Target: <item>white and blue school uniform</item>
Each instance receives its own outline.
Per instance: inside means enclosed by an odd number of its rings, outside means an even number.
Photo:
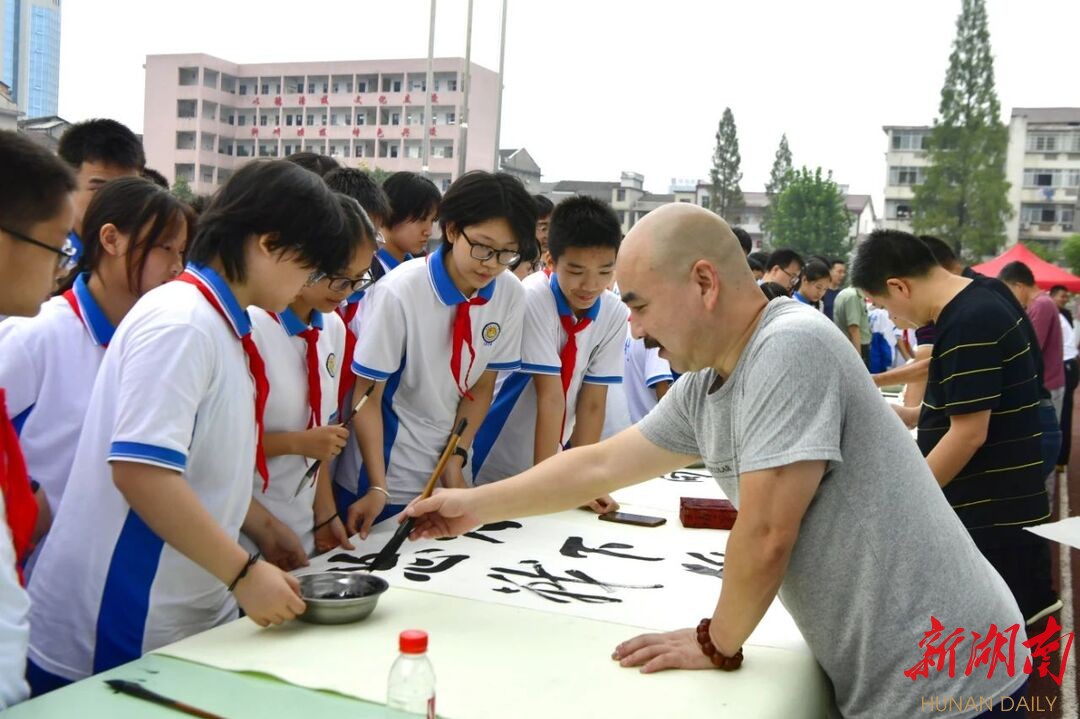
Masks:
[[[264,415],[264,432],[293,432],[335,423],[338,417],[337,404],[338,379],[344,356],[345,326],[336,313],[311,312],[310,325],[305,323],[290,309],[275,315],[258,308],[249,308],[253,337],[264,360],[270,389]],[[299,495],[294,497],[297,488],[313,460],[299,455],[282,455],[267,458],[269,483],[264,493],[262,478],[257,475],[253,477],[252,497],[297,534],[309,556],[314,551],[313,514],[315,484],[307,481]],[[307,340],[301,335],[309,330],[317,330],[315,376],[309,377]],[[311,381],[319,383],[319,415],[314,417],[309,390]],[[242,533],[239,542],[250,552],[258,551],[256,545]]]
[[[474,386],[485,371],[515,370],[521,366],[523,294],[521,283],[511,272],[503,271],[469,299],[455,286],[444,264],[445,244],[425,258],[410,259],[378,282],[378,291],[371,296],[372,304],[365,311],[364,329],[358,340],[352,368],[357,376],[385,383],[382,405],[384,456],[391,505],[404,505],[422,491],[451,432],[463,392]],[[454,325],[459,303],[484,301],[469,308],[471,331],[467,340],[476,356],[472,358],[464,342],[458,349],[460,366],[457,378],[452,373]],[[362,496],[358,489],[367,487],[366,471],[362,469],[357,479],[338,473],[338,479],[350,483],[338,488],[339,510]]]
[[[404,254],[404,259],[400,261],[389,252],[384,246],[380,246],[374,255],[382,267],[384,275],[388,273],[408,261],[414,259],[412,255],[408,253]]]
[[[557,274],[533,273],[522,282],[525,292],[525,323],[522,344],[522,368],[503,377],[491,407],[473,442],[471,469],[474,484],[484,484],[518,474],[533,465],[537,407],[535,384],[530,380],[538,374],[560,377],[563,350],[569,338],[560,318],[567,317],[579,321],[559,287]],[[560,445],[565,445],[573,434],[577,399],[583,384],[618,385],[623,381],[623,346],[629,312],[613,293],[605,290],[581,318],[590,320],[575,336],[577,350],[572,374],[565,392],[565,416]]]
[[[18,433],[29,476],[41,486],[53,512],[57,511],[70,473],[79,436],[85,423],[87,407],[98,370],[115,330],[89,291],[86,274],[80,274],[69,291],[46,302],[37,316],[29,318],[12,318],[0,325],[0,385],[6,388],[9,415]]]
[[[138,658],[143,653],[234,619],[238,608],[223,583],[159,538],[136,514],[113,483],[110,463],[120,461],[146,464],[180,472],[207,511],[229,536],[237,537],[250,504],[257,442],[253,379],[240,338],[250,333],[250,320],[222,277],[206,266],[187,268],[209,290],[223,308],[224,316],[190,283],[173,280],[145,294],[127,315],[107,349],[93,389],[65,495],[30,584],[32,604],[29,660],[43,671],[73,681]]]
[[[645,348],[644,339],[636,339],[628,336],[625,343],[625,376],[624,387],[631,423],[636,424],[658,403],[655,387],[662,382],[673,382],[674,378],[668,361],[659,357],[659,348]]]

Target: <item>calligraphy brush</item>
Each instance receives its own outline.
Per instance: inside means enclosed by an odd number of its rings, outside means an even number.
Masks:
[[[135,682],[124,680],[115,679],[104,681],[114,692],[127,695],[176,710],[183,713],[205,719],[225,719],[222,716],[205,711],[184,703],[164,696],[150,690]]]
[[[409,517],[401,523],[393,536],[377,556],[371,566],[371,570],[383,570],[391,567],[394,555],[411,532],[415,523],[415,518]],[[430,497],[445,466],[457,447],[461,435],[467,425],[467,418],[462,418],[454,429],[424,489],[419,498],[424,499]]]
[[[366,402],[374,390],[375,386],[373,383],[365,392],[361,398],[353,408],[350,413],[340,425],[347,427]],[[298,497],[300,493],[308,482],[315,477],[321,465],[321,460],[316,460],[305,473],[293,496],[294,498]]]

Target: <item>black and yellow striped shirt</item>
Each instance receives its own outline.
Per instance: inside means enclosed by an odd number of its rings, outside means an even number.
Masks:
[[[1039,407],[1039,373],[1023,314],[984,284],[972,282],[943,308],[936,324],[937,336],[933,348],[927,386],[918,426],[918,444],[924,456],[929,454],[950,427],[950,416],[991,410],[987,440],[944,490],[945,495],[977,543],[987,545],[1007,543],[1020,527],[1046,521],[1049,516],[1048,500],[1043,483]]]

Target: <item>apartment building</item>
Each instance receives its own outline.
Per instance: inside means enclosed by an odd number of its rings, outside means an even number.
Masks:
[[[464,61],[459,58],[434,58],[430,118],[424,118],[427,97],[426,58],[397,60],[240,64],[203,54],[151,55],[147,57],[143,140],[149,166],[163,173],[171,183],[183,177],[197,194],[210,193],[250,158],[282,158],[303,150],[333,157],[344,165],[369,169],[422,171],[422,147],[426,133],[430,144],[428,175],[443,190],[457,177],[464,92]],[[493,169],[496,160],[495,133],[497,74],[474,63],[470,69],[466,169]]]

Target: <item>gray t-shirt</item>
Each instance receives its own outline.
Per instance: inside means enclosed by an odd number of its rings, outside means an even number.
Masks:
[[[650,441],[671,451],[700,456],[723,490],[738,505],[739,474],[809,460],[827,460],[826,472],[803,520],[779,595],[832,683],[839,711],[847,718],[919,717],[921,697],[998,697],[1013,694],[1026,679],[1023,619],[1005,583],[980,553],[941,492],[910,434],[876,389],[851,344],[825,316],[793,300],[778,298],[770,303],[730,377],[715,393],[707,394],[717,375],[711,369],[682,376],[638,427]],[[985,664],[965,676],[974,631],[985,637],[992,623],[1003,631],[1019,623],[1014,677],[1000,663],[989,680]],[[924,658],[918,643],[931,628],[931,614],[946,627],[938,642],[962,627],[966,640],[957,647],[955,678],[934,669],[914,682],[902,673]],[[970,717],[981,712],[974,709],[936,716]]]

